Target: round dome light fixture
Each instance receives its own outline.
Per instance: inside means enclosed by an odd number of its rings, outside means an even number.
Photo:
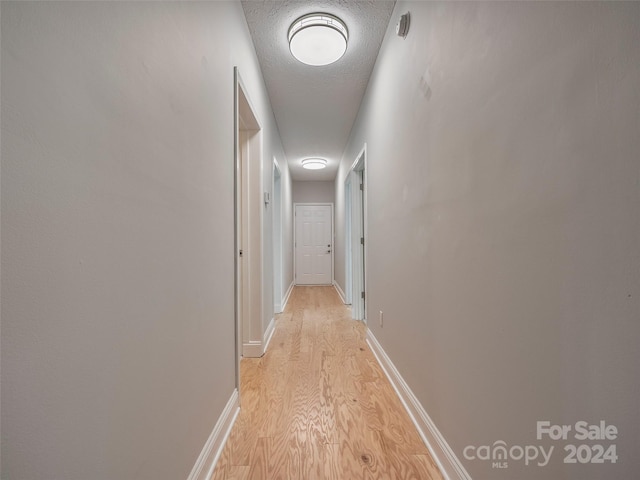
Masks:
[[[327,160],[320,158],[308,158],[301,161],[303,168],[311,170],[317,170],[326,168]]]
[[[343,21],[333,15],[322,13],[313,13],[299,18],[289,27],[288,38],[290,50],[293,56],[302,63],[313,66],[323,66],[333,63],[342,57],[346,51],[348,39],[348,31]]]

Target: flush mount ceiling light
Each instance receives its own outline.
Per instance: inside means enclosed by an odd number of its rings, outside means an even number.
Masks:
[[[348,38],[348,31],[345,24],[338,18],[330,14],[314,13],[298,18],[291,26],[288,33],[288,39],[291,53],[297,60],[308,65],[321,66],[333,63],[342,57],[346,51]]]
[[[315,170],[324,169],[327,164],[327,160],[319,158],[308,158],[301,161],[303,168],[311,170]]]

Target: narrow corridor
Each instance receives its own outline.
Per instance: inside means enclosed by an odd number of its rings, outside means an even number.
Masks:
[[[365,326],[360,322],[351,320],[349,308],[343,305],[333,287],[298,287],[294,289],[285,312],[277,317],[275,333],[265,355],[258,359],[243,359],[241,363],[241,410],[215,470],[213,480],[242,479],[275,479],[298,480],[327,479],[407,479],[434,480],[442,478],[403,406],[365,341]]]

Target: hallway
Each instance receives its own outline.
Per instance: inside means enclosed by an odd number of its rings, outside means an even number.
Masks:
[[[0,478],[15,480],[206,480],[235,478],[301,480],[317,479],[590,480],[639,478],[640,423],[640,2],[467,2],[403,0],[253,0],[52,2],[0,1],[0,245]],[[332,64],[304,64],[291,49],[308,32],[307,21],[342,38],[343,55]],[[331,205],[331,225],[313,240],[321,215],[303,218],[299,233],[296,207]],[[297,287],[302,275],[320,275],[329,287]],[[295,252],[306,244],[305,261],[322,267],[303,274]]]
[[[365,341],[365,324],[351,320],[349,308],[343,305],[333,287],[298,287],[294,290],[285,311],[277,317],[275,332],[265,355],[258,359],[244,358],[241,363],[241,410],[214,473],[214,480],[239,479],[387,479],[392,478],[434,480],[442,478],[400,401]]]

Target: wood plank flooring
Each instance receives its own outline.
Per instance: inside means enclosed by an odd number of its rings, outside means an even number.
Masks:
[[[241,359],[241,411],[216,467],[212,480],[249,479],[253,480],[390,479],[442,480],[441,475],[401,403],[366,343],[364,324],[350,319],[350,310],[343,305],[333,287],[295,287],[285,312],[277,316],[274,336],[265,355],[259,359]]]

